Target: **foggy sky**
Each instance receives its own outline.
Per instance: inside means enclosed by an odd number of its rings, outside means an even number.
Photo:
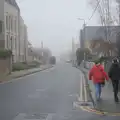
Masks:
[[[32,44],[37,47],[40,47],[41,45],[41,41],[43,41],[45,47],[47,47],[51,49],[54,55],[55,54],[59,54],[59,53],[69,49],[71,48],[71,44],[72,38],[73,36],[78,42],[79,34],[79,29],[82,27],[83,21],[81,21],[77,20],[78,17],[83,18],[87,20],[91,15],[93,10],[92,9],[88,3],[87,0],[18,0],[21,9],[21,13],[22,15],[24,20],[28,27],[28,33],[29,39]],[[91,21],[89,21],[89,25],[93,25],[97,24],[97,19],[95,14]]]

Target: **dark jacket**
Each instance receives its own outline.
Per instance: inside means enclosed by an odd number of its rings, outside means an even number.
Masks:
[[[113,80],[120,80],[120,65],[118,64],[112,63],[112,64],[109,70],[108,74],[112,81]]]

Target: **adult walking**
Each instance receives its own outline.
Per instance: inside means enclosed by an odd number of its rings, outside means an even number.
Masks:
[[[118,58],[114,58],[112,61],[112,64],[109,70],[108,74],[112,82],[113,87],[114,95],[115,102],[119,102],[118,94],[118,90],[120,77],[120,70],[119,59]]]
[[[92,80],[95,87],[95,95],[97,100],[100,100],[101,94],[101,88],[104,83],[105,85],[105,80],[108,80],[109,79],[108,76],[104,70],[104,68],[100,62],[95,62],[95,65],[90,69],[89,74],[89,80]]]

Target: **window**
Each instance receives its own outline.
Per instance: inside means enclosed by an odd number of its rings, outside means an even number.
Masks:
[[[11,26],[11,31],[13,31],[13,19],[11,15],[11,24],[10,22]]]
[[[16,38],[15,36],[14,41],[15,49],[17,49],[17,43]]]
[[[10,40],[11,51],[12,49],[13,51],[13,37],[11,35]]]
[[[9,32],[11,29],[11,23],[10,25],[11,21],[11,17],[9,15]]]
[[[10,34],[8,34],[8,48],[10,49],[11,48],[10,43],[11,42],[10,39]]]
[[[14,24],[15,26],[14,25],[15,29],[15,33],[16,31],[16,20],[15,18],[15,22]]]
[[[12,38],[12,49],[15,49],[15,43],[13,35]]]
[[[9,27],[8,20],[8,16],[6,14],[6,28],[8,31]]]
[[[3,27],[3,23],[4,22],[0,21],[0,33],[2,33]]]
[[[6,35],[6,47],[8,50],[9,46],[9,37],[10,36]]]
[[[14,17],[13,23],[14,21],[13,26],[14,32],[16,32],[15,25],[16,27],[15,23],[16,25],[15,19]]]
[[[15,34],[17,31],[17,17],[15,17],[15,21],[14,25],[15,29]]]

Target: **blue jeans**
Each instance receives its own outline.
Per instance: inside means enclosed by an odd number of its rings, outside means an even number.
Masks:
[[[100,100],[101,94],[101,84],[100,83],[96,83],[95,86],[95,93],[97,101],[99,98]]]

